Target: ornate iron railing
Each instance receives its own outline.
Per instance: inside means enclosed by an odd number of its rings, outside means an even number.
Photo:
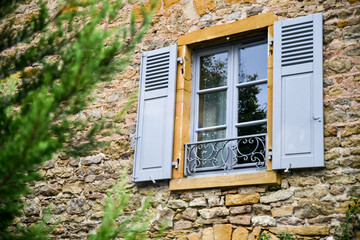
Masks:
[[[258,134],[228,139],[219,139],[185,144],[185,175],[189,176],[194,174],[215,171],[230,171],[241,168],[264,168],[266,164],[266,133],[262,134]]]

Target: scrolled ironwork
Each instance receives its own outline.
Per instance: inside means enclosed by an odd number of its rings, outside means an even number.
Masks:
[[[205,141],[185,144],[185,149],[186,153],[185,158],[185,174],[189,176],[199,172],[214,171],[231,171],[235,169],[248,167],[259,168],[265,167],[266,159],[266,134],[259,134],[255,135],[251,135],[228,139],[224,139]]]

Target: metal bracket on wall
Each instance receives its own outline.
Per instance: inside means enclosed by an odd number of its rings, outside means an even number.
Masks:
[[[182,57],[178,57],[177,60],[177,62],[180,62],[180,64],[183,64],[183,58]]]
[[[130,148],[133,149],[135,148],[136,142],[137,139],[141,137],[139,136],[138,136],[135,134],[130,134],[129,136],[131,139],[130,144]]]
[[[178,157],[177,161],[173,161],[172,164],[173,167],[174,165],[175,169],[178,169],[179,162],[179,158]]]

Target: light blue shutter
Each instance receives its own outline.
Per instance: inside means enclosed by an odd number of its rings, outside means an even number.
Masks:
[[[177,45],[172,46],[147,52],[142,54],[141,65],[139,97],[137,128],[136,133],[135,157],[134,161],[133,178],[133,182],[167,179],[171,179],[171,167],[173,147],[174,118],[175,106],[176,75],[177,51]]]
[[[322,29],[322,13],[316,14],[283,21],[276,22],[274,26],[274,68],[273,93],[273,169],[320,167],[324,167],[323,118],[323,74]]]

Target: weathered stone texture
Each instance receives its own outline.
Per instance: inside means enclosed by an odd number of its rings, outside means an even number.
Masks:
[[[206,199],[203,197],[198,197],[200,198],[196,198],[189,203],[189,206],[192,207],[205,207],[207,206]]]
[[[334,212],[334,208],[333,203],[329,202],[322,202],[314,199],[312,200],[303,200],[298,202],[296,207],[294,208],[295,212],[295,216],[302,218],[313,218],[318,216],[319,215],[328,215]]]
[[[189,204],[182,200],[169,200],[168,205],[169,208],[175,209],[186,208],[188,205]]]
[[[284,206],[279,208],[273,209],[271,210],[273,218],[274,217],[278,217],[291,216],[293,213],[293,207],[291,206]]]
[[[276,222],[275,218],[268,216],[255,216],[253,217],[252,217],[251,221],[254,225],[263,227],[276,226]]]
[[[260,195],[257,193],[253,194],[232,194],[226,195],[226,199],[225,202],[226,206],[245,205],[249,204],[253,204],[258,203],[260,199]]]
[[[270,227],[269,230],[270,231],[274,233],[278,234],[283,231],[288,231],[289,233],[306,236],[316,236],[318,235],[325,236],[329,234],[330,227],[326,226],[305,226],[297,227],[289,226],[285,226],[283,227]]]
[[[222,224],[218,225],[214,225],[213,229],[214,231],[214,240],[229,240],[231,239],[232,229],[232,225],[228,224]]]
[[[328,0],[323,1],[235,0],[218,1],[210,0],[163,0],[158,2],[152,24],[142,43],[137,46],[130,64],[123,73],[116,74],[113,80],[99,85],[91,95],[95,100],[89,107],[76,117],[92,123],[101,119],[111,123],[112,127],[104,130],[104,135],[98,138],[110,140],[110,145],[96,150],[87,156],[68,156],[62,151],[45,164],[40,171],[46,179],[30,186],[35,193],[25,198],[26,206],[23,217],[17,221],[28,224],[37,221],[43,214],[46,208],[50,203],[54,221],[59,220],[59,224],[52,234],[58,239],[85,239],[88,232],[97,228],[101,219],[106,194],[121,175],[124,169],[128,168],[129,182],[127,186],[132,194],[125,211],[131,215],[140,206],[144,197],[151,192],[155,193],[150,211],[155,211],[153,233],[165,218],[169,219],[164,239],[200,239],[204,240],[223,239],[259,239],[261,232],[268,228],[271,234],[277,234],[284,230],[309,239],[328,236],[336,221],[341,221],[346,211],[348,198],[353,194],[359,193],[360,171],[360,95],[359,91],[360,75],[360,29],[360,2],[353,0],[348,1]],[[133,162],[133,153],[128,135],[135,132],[136,124],[136,105],[130,108],[124,118],[120,122],[113,121],[112,117],[119,113],[139,84],[141,52],[175,44],[178,36],[213,25],[220,25],[265,12],[273,12],[281,20],[320,12],[324,13],[324,79],[324,110],[325,168],[311,169],[295,169],[290,176],[281,172],[282,179],[281,186],[247,186],[224,189],[206,189],[199,191],[170,192],[166,181],[162,182],[134,184],[130,179]],[[18,10],[21,16],[16,18],[14,24],[21,25],[35,6],[34,1],[25,1]],[[135,14],[140,17],[139,4],[135,3]],[[50,3],[54,12],[56,4]],[[120,24],[122,17],[114,24]],[[192,76],[186,76],[190,83]],[[131,4],[125,7],[131,10]],[[26,74],[31,74],[30,68]]]
[[[233,224],[240,225],[250,225],[251,223],[251,216],[236,216],[232,217],[229,217],[229,222]]]
[[[183,212],[182,217],[185,219],[195,221],[197,219],[198,211],[197,209],[188,208]]]
[[[249,235],[249,231],[245,228],[241,227],[236,228],[233,232],[232,236],[232,240],[247,240]]]
[[[279,201],[288,199],[289,198],[293,195],[293,192],[289,190],[279,190],[279,191],[269,194],[271,195],[261,197],[260,200],[261,203],[270,203]]]
[[[251,207],[250,205],[246,205],[244,206],[234,207],[230,207],[229,209],[231,214],[234,215],[245,213],[250,213],[251,211]]]
[[[248,240],[256,240],[260,239],[261,229],[260,227],[255,227],[251,233],[248,238]]]
[[[188,229],[192,227],[192,222],[183,220],[179,220],[181,221],[175,222],[174,227],[175,230],[179,230]]]
[[[214,231],[212,227],[208,228],[206,228],[202,231],[201,240],[214,240]]]

